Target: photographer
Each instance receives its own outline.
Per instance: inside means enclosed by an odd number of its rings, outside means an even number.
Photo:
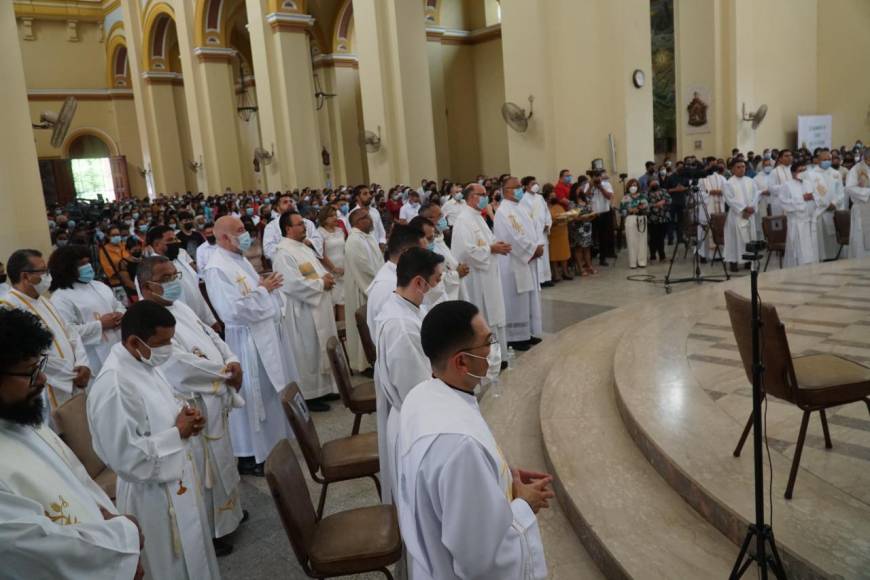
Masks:
[[[668,241],[668,245],[672,244],[674,240],[674,231],[676,231],[676,239],[678,244],[683,242],[684,213],[690,182],[690,178],[687,173],[685,164],[682,162],[677,162],[676,167],[676,171],[668,177],[665,183],[665,187],[671,197],[670,216],[670,229],[667,235]]]
[[[615,258],[614,249],[614,232],[611,208],[614,190],[605,171],[601,170],[593,170],[586,173],[590,176],[591,185],[590,190],[592,211],[597,214],[593,224],[593,236],[599,250],[599,264],[607,267],[607,257]]]

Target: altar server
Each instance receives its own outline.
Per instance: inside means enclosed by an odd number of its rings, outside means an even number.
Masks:
[[[397,264],[401,255],[408,249],[412,247],[421,247],[425,245],[423,232],[409,225],[395,224],[392,229],[387,244],[387,251],[388,259],[378,271],[374,279],[367,289],[366,316],[370,335],[374,338],[377,332],[376,321],[383,306],[396,289],[397,285]]]
[[[833,169],[830,151],[825,149],[819,152],[819,164],[813,173],[815,177],[814,189],[824,210],[819,212],[817,220],[817,227],[819,247],[819,261],[831,260],[836,257],[839,246],[836,241],[836,232],[834,224],[834,212],[839,209],[845,209],[845,192],[839,171]]]
[[[435,204],[428,204],[422,208],[418,217],[425,217],[434,227],[430,235],[426,235],[427,248],[443,256],[445,260],[443,277],[440,284],[427,295],[426,305],[430,307],[439,302],[447,300],[466,299],[466,295],[462,283],[462,279],[469,274],[469,267],[465,264],[460,263],[455,257],[445,241],[444,233],[448,228],[447,220],[441,207]],[[455,207],[461,211],[464,206],[456,203]],[[434,294],[430,299],[429,294]]]
[[[95,279],[95,272],[90,260],[90,252],[85,246],[73,245],[59,248],[53,252],[48,262],[48,266],[52,281],[51,286],[51,303],[59,312],[68,328],[74,328],[81,338],[94,376],[98,373],[111,348],[120,341],[120,321],[126,309],[117,299],[109,287]]]
[[[274,445],[284,438],[292,439],[292,433],[281,408],[280,394],[289,382],[298,380],[296,365],[290,342],[282,327],[282,303],[279,290],[284,279],[278,272],[261,278],[243,254],[251,245],[251,238],[240,219],[225,215],[214,225],[218,247],[204,272],[207,289],[216,311],[224,323],[226,342],[239,359],[244,373],[244,378],[240,393],[246,402],[245,406],[230,413],[230,426],[234,451],[239,460],[239,470],[241,474],[263,475],[263,463]]]
[[[389,425],[397,425],[403,400],[414,386],[431,377],[431,369],[428,359],[424,356],[420,342],[420,328],[424,314],[421,308],[426,293],[439,283],[443,270],[443,257],[428,250],[413,246],[402,254],[397,264],[397,287],[380,310],[376,319],[377,333],[374,338],[378,355],[375,367],[375,377],[380,465],[383,502],[393,502],[393,491],[397,484],[395,477],[395,440],[388,437]]]
[[[725,261],[730,263],[731,270],[736,271],[746,249],[746,244],[756,239],[757,233],[755,224],[757,204],[759,196],[756,184],[751,178],[745,176],[746,168],[745,162],[741,160],[734,160],[731,166],[732,176],[727,182],[723,191],[724,198],[728,206],[728,213],[725,226]]]
[[[497,256],[510,254],[511,245],[503,240],[497,240],[479,212],[490,203],[483,185],[473,183],[463,190],[465,205],[461,210],[452,231],[451,250],[457,260],[468,265],[470,272],[461,280],[468,300],[477,306],[481,311],[488,324],[499,340],[500,354],[507,354],[506,312]]]
[[[237,529],[243,516],[238,486],[240,479],[232,446],[228,415],[233,408],[243,406],[244,402],[237,393],[242,383],[242,370],[238,359],[214,330],[203,323],[189,307],[180,300],[181,286],[175,265],[165,257],[157,256],[144,259],[137,269],[137,279],[144,299],[166,307],[176,320],[172,356],[160,369],[171,384],[177,396],[186,400],[200,411],[206,419],[206,426],[200,436],[193,438],[192,446],[197,470],[203,486],[205,508],[216,552],[220,556],[232,552],[232,544],[224,538]]]
[[[546,286],[552,286],[552,277],[549,254],[549,234],[553,221],[547,202],[540,193],[540,186],[534,176],[527,176],[522,179],[520,188],[523,192],[521,197],[520,204],[530,216],[535,226],[535,231],[538,237],[537,243],[543,246],[544,252],[541,258],[534,262],[538,272],[539,282]]]
[[[448,301],[435,306],[424,320],[421,329],[421,347],[431,363],[434,377],[414,387],[404,400],[398,428],[397,460],[399,488],[396,494],[401,531],[407,554],[410,577],[415,580],[472,578],[486,580],[513,578],[526,580],[547,578],[547,570],[539,525],[535,515],[553,496],[549,475],[512,470],[482,415],[473,391],[489,368],[488,353],[496,340],[477,308],[468,302]]]
[[[282,292],[286,301],[284,328],[286,335],[295,338],[291,341],[299,375],[298,385],[311,411],[328,411],[330,407],[322,398],[338,393],[327,354],[326,346],[329,339],[338,336],[334,315],[334,308],[331,291],[335,284],[335,279],[318,259],[313,249],[305,244],[306,231],[301,215],[291,210],[280,217],[281,228],[285,235],[274,254],[273,268],[283,276]]]
[[[7,263],[7,272],[12,285],[10,290],[0,301],[0,306],[24,310],[38,317],[53,335],[52,346],[46,353],[48,357],[45,369],[47,384],[44,394],[49,404],[48,408],[54,409],[87,386],[92,375],[88,358],[77,329],[65,325],[63,318],[45,295],[50,287],[51,279],[44,259],[39,251],[26,249],[13,252]]]
[[[189,438],[199,434],[205,425],[205,419],[198,410],[185,406],[175,397],[172,388],[158,368],[173,355],[172,339],[175,331],[175,319],[169,311],[153,302],[141,301],[131,306],[121,322],[122,342],[113,347],[87,397],[87,413],[94,451],[118,476],[116,498],[119,510],[133,514],[138,519],[146,540],[142,553],[143,565],[149,579],[219,579],[219,573]]]
[[[863,151],[863,161],[855,164],[849,172],[846,181],[847,206],[851,201],[851,221],[849,251],[849,258],[862,258],[870,253],[870,146]]]
[[[821,202],[815,191],[811,175],[806,173],[806,163],[797,160],[792,167],[792,178],[781,191],[780,200],[788,220],[786,247],[783,264],[786,267],[817,263],[819,259],[819,247],[817,225],[817,218],[826,208],[825,203]]]
[[[356,371],[365,371],[369,367],[354,319],[357,309],[367,302],[367,291],[379,270],[384,264],[384,259],[377,241],[372,234],[373,223],[368,210],[360,208],[349,213],[350,232],[345,249],[345,295],[346,317],[349,322],[346,327],[347,348],[350,367]]]
[[[544,249],[535,224],[527,212],[520,204],[523,194],[518,178],[510,177],[503,184],[503,199],[495,215],[494,234],[498,239],[505,240],[512,248],[508,254],[499,255],[499,268],[507,316],[506,332],[508,345],[517,350],[527,350],[533,345],[541,341],[542,328],[540,283],[536,261],[543,256]]]
[[[0,578],[47,578],[69,580],[87,579],[106,580],[141,578],[140,558],[141,538],[135,518],[121,516],[105,493],[91,478],[79,460],[60,438],[43,424],[46,351],[52,348],[53,336],[33,314],[16,309],[0,309],[0,458],[0,546]]]

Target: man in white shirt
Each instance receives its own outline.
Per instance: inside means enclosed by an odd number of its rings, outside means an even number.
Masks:
[[[741,160],[732,161],[731,170],[733,175],[726,183],[723,191],[724,197],[729,209],[725,226],[725,261],[730,263],[730,271],[738,271],[738,263],[743,262],[742,256],[746,249],[747,243],[756,239],[757,232],[755,223],[758,200],[760,196],[755,183],[751,178],[745,176],[746,164]]]
[[[115,345],[87,396],[87,417],[95,454],[118,475],[116,500],[119,510],[135,515],[147,539],[142,552],[143,566],[149,578],[217,579],[219,572],[189,438],[199,434],[205,426],[205,419],[199,411],[180,402],[158,367],[171,358],[175,319],[165,308],[151,301],[139,301],[128,309],[122,321],[122,342]]]
[[[470,270],[468,275],[462,279],[462,284],[469,301],[480,309],[489,326],[498,338],[499,351],[497,355],[503,369],[508,362],[501,357],[507,353],[506,312],[498,259],[498,255],[509,255],[512,249],[509,243],[497,239],[480,214],[481,209],[487,205],[489,201],[483,186],[474,182],[463,190],[463,196],[466,204],[458,218],[452,232],[451,251],[459,262],[467,264]]]
[[[283,238],[280,228],[279,220],[280,216],[289,211],[295,211],[295,204],[290,193],[284,193],[278,195],[272,214],[272,219],[265,227],[263,233],[263,254],[268,260],[272,260],[278,245]],[[312,248],[319,259],[323,257],[323,239],[316,226],[311,220],[303,218],[306,231],[306,245]]]
[[[345,299],[346,317],[349,322],[346,326],[348,359],[350,366],[354,371],[363,372],[370,368],[364,352],[360,336],[355,323],[355,313],[367,300],[368,289],[380,269],[384,264],[384,258],[377,241],[372,234],[373,223],[369,212],[362,209],[356,209],[349,214],[350,231],[345,248]]]
[[[611,210],[614,191],[607,174],[602,169],[591,180],[592,199],[591,204],[592,210],[597,216],[593,222],[593,235],[599,246],[599,262],[600,266],[607,266],[607,257],[614,257],[614,236],[613,221]]]
[[[376,320],[383,306],[396,289],[397,285],[397,264],[402,254],[411,247],[426,247],[425,238],[422,232],[408,225],[397,224],[392,228],[387,247],[388,259],[379,270],[366,292],[368,298],[366,304],[367,325],[373,341],[377,333]]]
[[[70,580],[82,578],[105,580],[141,578],[144,570],[139,565],[141,542],[138,523],[134,517],[120,515],[107,495],[90,477],[81,462],[59,437],[44,425],[45,352],[52,347],[53,337],[36,316],[18,309],[0,309],[0,458],[0,546],[0,576],[7,578],[48,578]]]
[[[706,214],[711,215],[725,212],[725,203],[723,193],[727,182],[724,176],[725,166],[716,165],[713,173],[700,180],[699,185],[700,192],[707,209]],[[701,262],[705,263],[708,259],[712,260],[715,246],[711,229],[704,239],[704,227],[707,223],[707,217],[704,211],[699,211],[698,216],[699,220],[698,233],[699,246],[697,251],[701,257]]]
[[[535,262],[538,272],[540,284],[545,287],[553,287],[549,256],[549,234],[552,223],[552,217],[547,202],[540,193],[540,186],[533,176],[526,176],[521,180],[522,198],[520,204],[527,212],[534,222],[538,236],[538,244],[544,246],[544,255]]]
[[[216,555],[220,557],[232,552],[232,543],[225,537],[237,529],[243,518],[238,486],[240,480],[229,431],[228,414],[234,407],[243,406],[244,402],[237,394],[242,382],[242,369],[238,359],[214,330],[204,324],[187,305],[178,299],[181,290],[175,266],[166,257],[157,256],[144,259],[137,269],[137,276],[143,299],[164,306],[176,320],[172,356],[160,369],[172,386],[177,397],[185,399],[199,410],[207,421],[203,435],[192,439],[195,463],[204,495],[204,502]]]
[[[311,412],[321,412],[330,410],[327,400],[338,400],[337,389],[327,354],[327,343],[331,337],[338,337],[331,290],[335,285],[335,279],[318,259],[313,250],[304,243],[306,233],[301,214],[291,210],[281,216],[280,221],[285,237],[280,243],[274,256],[273,268],[283,277],[282,293],[285,299],[284,329],[287,335],[294,337],[292,344],[300,378],[298,385]]]
[[[533,580],[547,578],[547,568],[536,514],[553,496],[548,475],[511,469],[480,412],[474,392],[482,377],[488,373],[490,347],[497,342],[477,307],[464,301],[449,301],[433,307],[421,325],[421,346],[431,364],[434,377],[414,387],[405,397],[397,430],[397,463],[399,488],[396,494],[399,519],[411,577],[417,580],[456,580],[462,578],[497,580],[508,578]]]
[[[87,387],[91,377],[90,363],[80,336],[76,329],[65,324],[62,317],[45,295],[50,286],[51,280],[45,261],[39,251],[26,249],[13,252],[7,263],[7,269],[12,288],[0,301],[0,306],[8,308],[18,308],[37,316],[53,335],[52,348],[46,353],[48,358],[45,369],[47,377],[47,388],[43,391],[49,404],[47,408],[54,409]]]
[[[839,209],[845,209],[845,190],[839,172],[832,167],[832,158],[830,150],[824,148],[817,153],[819,162],[814,172],[814,190],[820,201],[826,207],[819,214],[817,220],[817,227],[819,246],[819,261],[832,260],[836,257],[839,247],[836,241],[836,232],[834,224],[834,212]]]
[[[544,248],[532,219],[520,204],[523,194],[518,178],[510,177],[503,184],[503,199],[495,216],[494,235],[510,244],[511,252],[498,257],[506,314],[507,344],[517,350],[524,351],[542,341],[541,299],[539,277],[536,261],[543,256]]]
[[[393,502],[393,491],[398,483],[395,477],[395,439],[391,439],[388,434],[395,431],[399,418],[402,402],[413,387],[431,377],[431,368],[420,344],[420,329],[425,311],[421,308],[425,295],[440,282],[443,269],[443,257],[423,248],[411,247],[402,254],[397,266],[397,286],[379,312],[376,319],[377,333],[373,336],[377,352],[374,377],[376,389],[379,451],[383,502]]]
[[[851,219],[849,253],[849,258],[862,258],[870,253],[870,148],[863,149],[863,160],[852,167],[846,179],[845,190],[847,198],[846,206],[851,202]]]
[[[420,208],[420,194],[414,190],[409,190],[408,199],[402,206],[399,213],[399,223],[406,224],[412,220],[413,218],[417,216]]]
[[[453,227],[461,212],[465,204],[462,194],[462,187],[458,184],[452,184],[450,191],[450,195],[446,202],[444,202],[442,207],[443,217],[446,219],[449,226]]]
[[[216,241],[214,234],[214,223],[208,223],[204,225],[203,234],[206,240],[206,241],[198,246],[196,252],[196,260],[197,268],[201,278],[211,256],[217,248]]]

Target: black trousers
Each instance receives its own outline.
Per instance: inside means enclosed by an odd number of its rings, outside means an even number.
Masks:
[[[667,238],[670,244],[674,238],[674,232],[676,232],[676,238],[678,243],[682,242],[684,237],[683,229],[684,213],[684,206],[677,206],[671,205],[669,209],[670,222],[667,226]]]
[[[666,223],[656,223],[648,222],[649,232],[648,243],[649,251],[649,255],[652,259],[656,257],[660,260],[664,260],[666,258],[665,253],[665,237],[668,226]]]
[[[612,211],[598,215],[593,221],[593,241],[598,244],[599,252],[599,262],[603,264],[608,257],[614,257],[614,233]]]

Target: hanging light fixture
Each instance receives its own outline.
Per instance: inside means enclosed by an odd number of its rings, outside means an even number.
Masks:
[[[238,93],[237,112],[242,120],[249,123],[254,114],[258,111],[258,107],[254,105],[245,86],[244,71],[242,65],[241,53],[237,52],[239,71],[239,76],[240,89]]]

